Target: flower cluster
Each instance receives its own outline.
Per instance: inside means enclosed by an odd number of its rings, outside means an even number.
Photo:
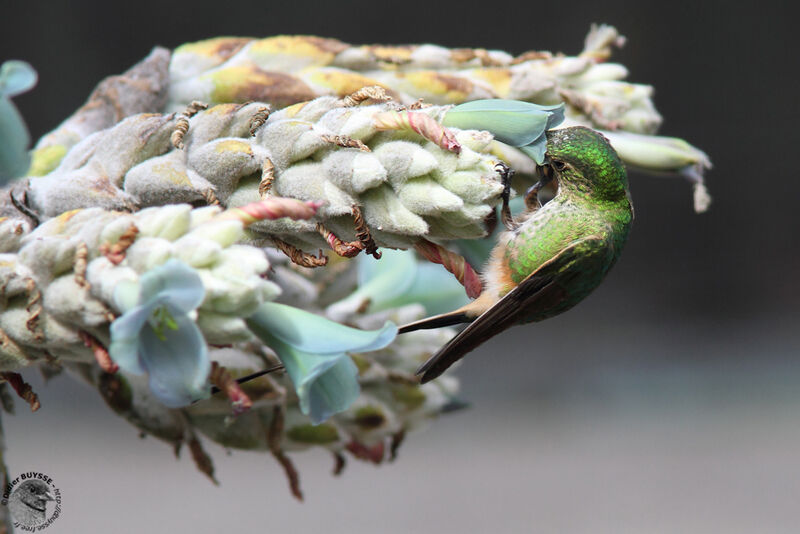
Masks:
[[[504,188],[496,166],[500,160],[491,153],[493,138],[488,132],[469,129],[451,131],[440,124],[447,108],[433,107],[415,111],[400,110],[391,103],[346,107],[336,98],[324,97],[275,112],[250,135],[266,104],[220,105],[198,113],[190,119],[179,149],[171,141],[181,119],[173,115],[135,115],[74,145],[56,169],[45,176],[29,178],[28,200],[33,209],[46,216],[55,216],[66,210],[94,207],[117,210],[177,203],[218,203],[230,207],[242,206],[272,195],[325,202],[314,221],[280,219],[259,221],[251,226],[254,239],[275,237],[308,251],[328,246],[327,233],[319,231],[318,222],[344,242],[356,239],[355,207],[361,211],[377,245],[408,248],[418,236],[437,239],[481,237],[484,233],[483,221],[499,198]],[[454,135],[456,148],[442,148],[434,141],[439,134]],[[386,122],[397,116],[398,123]]]
[[[709,205],[701,173],[711,165],[704,153],[679,139],[653,136],[661,120],[651,103],[651,87],[625,82],[626,68],[605,61],[622,39],[612,27],[593,27],[582,53],[572,58],[533,51],[516,57],[496,50],[448,49],[432,45],[389,47],[353,46],[330,39],[284,36],[258,40],[220,38],[154,52],[124,75],[103,81],[83,108],[38,142],[30,160],[27,132],[9,98],[35,84],[35,73],[25,63],[7,62],[0,71],[0,181],[28,174],[0,194],[0,399],[7,383],[36,410],[39,401],[17,371],[34,365],[53,373],[66,366],[97,388],[110,407],[136,427],[177,447],[187,444],[199,468],[213,479],[213,466],[198,440],[200,434],[227,447],[269,451],[285,468],[294,495],[302,497],[296,472],[286,452],[316,446],[332,451],[340,472],[345,452],[374,463],[394,457],[405,434],[433,417],[462,405],[456,398],[458,383],[451,375],[421,386],[414,370],[453,335],[453,330],[411,332],[396,340],[397,325],[456,308],[480,292],[480,278],[461,257],[438,244],[449,240],[466,255],[486,256],[487,221],[509,188],[506,163],[529,181],[544,161],[545,131],[579,123],[602,129],[628,165],[652,171],[682,174],[694,182],[697,212]],[[422,261],[405,247],[446,268]],[[329,249],[329,257],[308,252]]]

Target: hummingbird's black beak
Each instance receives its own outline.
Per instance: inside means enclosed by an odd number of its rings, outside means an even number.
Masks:
[[[555,173],[551,165],[550,159],[546,158],[543,164],[538,166],[537,168],[539,179],[539,181],[535,186],[537,186],[541,189],[550,183],[554,178]]]

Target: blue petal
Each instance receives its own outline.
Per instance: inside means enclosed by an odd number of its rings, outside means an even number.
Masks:
[[[378,278],[387,282],[383,284],[385,290],[395,294],[402,293],[412,284],[417,263],[414,254],[408,251],[385,249],[382,253],[382,258],[377,260],[367,255],[362,254],[357,258],[358,270],[358,286],[363,286]]]
[[[382,303],[381,307],[376,310],[393,308],[413,303],[420,303],[425,307],[427,314],[434,315],[447,312],[467,304],[469,301],[464,288],[443,266],[429,263],[424,263],[418,266],[414,281],[410,288],[399,297],[390,302]]]
[[[526,146],[520,147],[521,150],[538,164],[542,165],[544,161],[546,149],[546,137],[543,135],[532,143]]]
[[[552,106],[541,106],[532,103],[512,100],[498,99],[485,99],[468,102],[454,107],[447,112],[443,121],[443,125],[464,129],[476,129],[489,131],[501,142],[518,147],[527,145],[541,136],[554,122],[563,120],[563,104]],[[556,117],[551,118],[555,113]]]
[[[210,395],[210,386],[208,380],[211,365],[205,341],[195,322],[178,310],[167,305],[177,325],[177,329],[165,328],[160,332],[164,339],[159,337],[148,322],[141,331],[140,358],[149,375],[149,383],[152,393],[164,404],[170,407],[186,406],[199,399],[206,398]]]
[[[34,87],[37,81],[38,77],[37,73],[29,63],[18,60],[10,60],[3,63],[0,69],[0,95],[11,97],[27,91]]]
[[[140,375],[146,372],[139,358],[140,335],[155,305],[149,306],[139,306],[127,312],[113,321],[110,328],[111,340],[109,348],[109,354],[112,360],[124,371],[134,374]]]
[[[199,307],[203,300],[205,295],[204,287],[200,278],[196,271],[181,261],[174,259],[170,259],[162,265],[154,268],[142,275],[141,282],[140,304],[155,300],[162,302],[167,302],[184,314]]]
[[[565,117],[565,108],[564,104],[560,104],[556,106],[549,106],[552,108],[549,115],[547,119],[547,123],[546,128],[548,130],[553,128],[557,126],[563,122]]]
[[[358,397],[360,393],[360,387],[358,381],[358,371],[357,367],[349,356],[342,354],[332,362],[328,362],[324,370],[320,369],[305,379],[298,389],[301,410],[309,416],[314,424],[322,423],[334,414],[347,410]]]
[[[391,301],[403,295],[413,283],[418,264],[412,252],[385,249],[380,260],[376,260],[366,255],[362,255],[357,259],[358,265],[358,289],[336,304],[344,307],[351,301],[356,308],[366,300],[370,303],[370,310],[386,309],[383,303]]]
[[[314,424],[322,423],[334,414],[347,410],[360,394],[360,386],[358,380],[358,369],[350,358],[345,353],[323,355],[310,353],[297,349],[273,336],[267,334],[261,339],[274,350],[285,367],[295,387],[300,403],[301,411],[310,417]]]
[[[251,331],[263,340],[266,336],[274,337],[299,350],[317,354],[333,354],[352,351],[363,352],[380,349],[391,343],[397,334],[397,327],[389,321],[379,330],[368,331],[347,327],[315,314],[289,306],[272,302],[268,302],[261,305],[256,313],[246,319],[247,324]]]
[[[0,94],[0,145],[0,185],[12,179],[25,175],[30,166],[30,156],[27,150],[30,140],[28,130],[21,116],[11,101]]]
[[[370,267],[372,278],[362,277],[363,285],[352,294],[335,305],[352,300],[359,302],[369,298],[369,312],[375,312],[415,303],[423,304],[429,314],[443,313],[459,307],[469,302],[463,287],[443,266],[417,260],[411,254],[398,251],[386,250],[384,255],[378,263],[365,256],[359,257],[360,264],[383,264],[383,268]]]

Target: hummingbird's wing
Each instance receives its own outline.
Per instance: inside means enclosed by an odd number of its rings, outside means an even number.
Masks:
[[[574,242],[538,268],[495,304],[471,323],[418,369],[416,374],[422,374],[420,382],[425,383],[436,378],[463,356],[493,336],[519,322],[521,310],[532,311],[554,309],[568,296],[565,289],[570,278],[579,276],[594,269],[602,269],[608,265],[609,254],[613,253],[613,244],[597,236],[589,236]],[[581,268],[571,268],[579,262]]]

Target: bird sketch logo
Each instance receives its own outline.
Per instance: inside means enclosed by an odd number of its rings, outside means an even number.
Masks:
[[[4,490],[2,498],[2,505],[7,506],[15,528],[19,531],[40,531],[51,525],[60,516],[62,499],[60,490],[53,483],[52,478],[42,473],[32,471],[21,474],[9,482]]]

